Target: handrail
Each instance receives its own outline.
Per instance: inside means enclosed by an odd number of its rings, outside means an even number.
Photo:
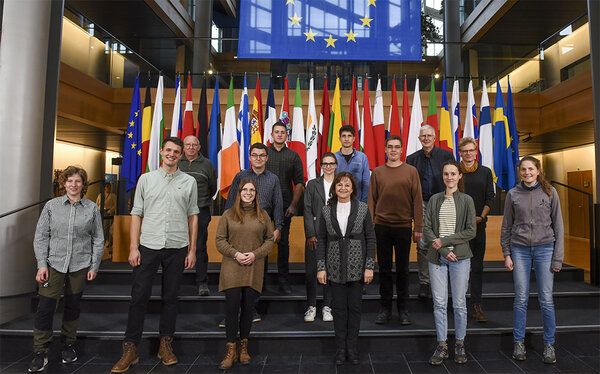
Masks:
[[[598,266],[597,261],[598,251],[595,244],[594,217],[595,217],[594,213],[593,194],[587,192],[571,186],[562,183],[557,181],[553,180],[549,182],[554,185],[559,185],[566,188],[583,194],[588,197],[589,232],[590,261],[590,279],[592,280],[592,284],[596,285],[600,269]]]
[[[29,204],[23,207],[15,209],[11,211],[1,214],[0,215],[0,219],[13,214],[27,209],[44,203],[52,199],[52,196],[51,198],[47,198],[42,200],[35,203]],[[88,184],[88,186],[102,182],[104,182],[104,180],[98,180],[92,182]]]

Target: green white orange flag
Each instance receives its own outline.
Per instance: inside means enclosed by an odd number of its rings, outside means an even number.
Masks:
[[[152,171],[156,170],[160,167],[161,157],[159,152],[161,147],[164,135],[163,101],[164,86],[163,85],[163,76],[161,75],[158,81],[158,85],[155,100],[154,112],[152,118],[152,122],[148,154],[148,160],[147,171]]]
[[[235,176],[240,170],[239,155],[239,144],[237,138],[237,134],[236,125],[237,115],[235,111],[233,91],[233,77],[231,77],[228,95],[227,109],[225,115],[225,120],[222,141],[220,187],[220,192],[223,198],[227,199],[230,187]]]

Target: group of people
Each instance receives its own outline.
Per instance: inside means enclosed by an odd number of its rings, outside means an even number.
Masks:
[[[226,315],[220,325],[226,328],[225,356],[218,368],[227,369],[236,363],[250,364],[248,344],[252,323],[261,321],[256,306],[265,283],[269,255],[276,242],[279,290],[289,295],[289,230],[292,216],[297,213],[303,195],[307,308],[303,319],[310,323],[317,317],[317,284],[323,284],[322,320],[333,321],[336,347],[335,364],[359,363],[358,340],[361,318],[361,303],[365,285],[372,282],[377,255],[381,308],[374,323],[385,324],[392,318],[393,281],[392,266],[395,252],[398,315],[401,325],[412,324],[408,308],[409,256],[411,242],[418,242],[419,298],[433,299],[437,344],[429,363],[438,365],[448,358],[447,325],[448,284],[452,293],[455,327],[455,362],[466,363],[465,339],[467,322],[466,292],[471,281],[472,316],[479,322],[487,321],[481,302],[483,262],[486,244],[485,224],[494,200],[494,188],[491,170],[477,163],[477,141],[464,137],[458,147],[463,161],[457,163],[451,153],[435,146],[435,130],[426,124],[420,130],[421,149],[401,162],[402,138],[392,135],[385,142],[386,163],[370,171],[366,155],[352,147],[356,135],[352,126],[343,126],[340,131],[341,151],[323,154],[319,164],[322,175],[305,184],[299,155],[287,147],[287,127],[279,121],[272,127],[272,145],[252,144],[249,150],[251,167],[235,175],[216,234],[216,249],[223,255],[218,290],[225,293]],[[158,170],[143,174],[138,181],[131,217],[129,264],[133,267],[131,299],[122,355],[111,371],[121,374],[140,361],[136,350],[141,340],[147,304],[151,294],[152,278],[161,265],[163,305],[159,325],[160,340],[158,357],[165,366],[178,363],[172,346],[177,310],[177,297],[183,270],[195,268],[199,295],[208,295],[206,240],[216,182],[214,166],[201,154],[198,139],[190,135],[183,140],[166,137],[161,146],[162,165]],[[63,315],[63,364],[77,360],[74,344],[79,312],[79,303],[86,280],[94,280],[103,254],[102,220],[97,205],[84,198],[88,178],[82,168],[68,167],[60,178],[66,194],[47,203],[38,222],[34,243],[40,299],[34,325],[34,355],[29,372],[43,371],[47,364],[47,351],[52,338],[52,318],[57,300],[65,289],[65,311]],[[552,298],[553,273],[561,270],[564,236],[558,196],[545,178],[538,159],[526,156],[519,164],[521,183],[507,193],[501,242],[506,268],[513,272],[515,285],[514,318],[514,360],[525,360],[524,336],[531,264],[534,263],[544,327],[544,362],[555,363],[554,344],[555,319]]]

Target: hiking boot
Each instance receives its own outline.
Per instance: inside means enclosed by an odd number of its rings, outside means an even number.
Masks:
[[[432,356],[430,357],[429,362],[432,365],[441,365],[443,362],[443,360],[449,358],[448,347],[446,343],[446,342],[438,342],[438,344]]]
[[[515,360],[522,361],[526,360],[526,350],[523,342],[515,341],[514,344],[514,349],[512,354],[512,358]]]
[[[473,307],[473,313],[472,313],[475,320],[480,323],[484,323],[488,321],[483,311],[481,304],[474,304]]]
[[[230,369],[233,364],[234,363],[238,361],[238,356],[236,348],[236,343],[226,343],[226,347],[225,356],[219,366],[219,369],[224,370]]]
[[[111,370],[112,373],[122,373],[128,370],[131,366],[136,364],[139,362],[139,358],[136,352],[136,345],[132,342],[123,342],[123,352],[121,357],[119,361],[115,364]]]
[[[48,364],[47,352],[36,352],[29,366],[28,371],[31,373],[44,371]]]
[[[248,339],[242,339],[241,338],[240,343],[239,362],[244,365],[246,365],[250,364],[251,357],[248,353]]]
[[[179,361],[173,352],[171,344],[172,342],[172,337],[166,336],[160,339],[159,351],[157,357],[162,360],[163,365],[168,366],[175,364]]]

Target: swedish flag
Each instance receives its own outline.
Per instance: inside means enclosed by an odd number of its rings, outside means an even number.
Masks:
[[[494,164],[494,179],[497,185],[503,190],[508,191],[515,186],[517,182],[511,144],[510,131],[505,109],[501,88],[499,82],[497,81],[496,99],[493,123],[493,134],[494,150],[493,154]]]

